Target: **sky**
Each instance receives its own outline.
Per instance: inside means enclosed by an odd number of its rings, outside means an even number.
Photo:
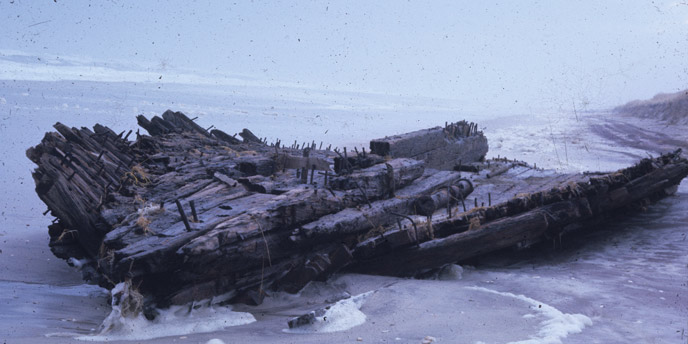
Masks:
[[[688,1],[557,1],[380,1],[358,0],[336,2],[318,1],[219,1],[205,2],[186,0],[160,1],[124,1],[0,0],[0,79],[46,78],[61,79],[105,79],[111,81],[238,83],[385,94],[401,98],[450,99],[476,106],[505,111],[562,110],[611,107],[635,99],[648,98],[659,92],[676,92],[688,87]]]

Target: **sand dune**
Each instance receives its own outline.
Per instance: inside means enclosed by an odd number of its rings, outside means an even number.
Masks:
[[[623,115],[629,115],[644,118],[658,119],[669,122],[671,124],[688,124],[688,89],[675,93],[666,94],[661,93],[648,100],[636,100],[615,108],[614,111]]]

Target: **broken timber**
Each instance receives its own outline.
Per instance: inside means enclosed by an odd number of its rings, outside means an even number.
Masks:
[[[388,156],[396,158],[405,157],[424,161],[427,167],[438,169],[450,170],[460,162],[469,163],[484,160],[488,147],[487,139],[474,123],[462,121],[448,124],[444,128],[436,127],[370,141],[370,149],[372,153],[382,156]],[[446,158],[451,155],[451,159]]]
[[[370,273],[408,276],[502,248],[556,237],[578,226],[623,210],[643,206],[670,193],[688,173],[688,161],[678,151],[642,161],[632,167],[617,172],[589,177],[579,174],[546,174],[524,163],[502,159],[483,162],[488,142],[476,124],[463,122],[372,141],[370,154],[315,149],[314,143],[304,150],[265,143],[247,129],[241,132],[242,141],[215,128],[209,132],[179,112],[166,111],[161,117],[137,117],[138,123],[150,133],[131,141],[98,124],[93,130],[56,124],[57,133],[47,133],[40,144],[28,150],[26,155],[38,166],[33,174],[37,193],[57,219],[49,228],[51,250],[57,257],[87,259],[83,275],[108,288],[125,281],[137,286],[148,303],[163,307],[230,293],[234,302],[259,303],[267,290],[298,291],[310,281],[325,278],[342,269]]]

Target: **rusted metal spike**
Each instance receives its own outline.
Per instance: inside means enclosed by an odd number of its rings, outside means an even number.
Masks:
[[[188,219],[185,213],[179,200],[175,200],[177,207],[183,222],[187,231],[191,231],[191,227],[189,223]]]
[[[362,194],[365,200],[369,207],[370,208],[372,208],[372,205],[367,196],[364,190],[363,190],[355,179],[351,179]]]
[[[406,215],[401,214],[393,212],[387,212],[390,214],[407,219],[411,222],[414,228],[415,235],[416,241],[417,246],[420,246],[420,243],[418,235],[418,230],[416,225],[412,218]]]
[[[195,206],[195,203],[192,199],[189,203],[191,208],[193,221],[195,222],[199,222]]]

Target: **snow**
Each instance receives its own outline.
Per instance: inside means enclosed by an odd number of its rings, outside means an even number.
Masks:
[[[149,322],[141,312],[136,315],[127,314],[119,302],[124,298],[130,296],[127,284],[123,282],[118,284],[111,290],[113,307],[111,313],[103,322],[100,333],[93,335],[77,336],[76,339],[88,341],[139,340],[159,338],[220,331],[230,327],[248,324],[257,321],[250,313],[232,311],[231,307],[213,305],[196,308],[191,305],[173,306],[166,309],[157,310],[160,314],[153,320]]]
[[[203,308],[187,313],[185,307],[177,306],[160,312],[160,318],[149,322],[142,314],[135,318],[123,318],[119,320],[117,327],[109,331],[95,335],[79,336],[75,339],[87,341],[141,340],[193,334],[216,332],[235,326],[246,325],[256,320],[250,313],[232,311],[230,307],[222,307],[218,306],[207,308]]]
[[[205,343],[206,344],[225,344],[225,342],[219,339],[215,338],[214,338],[210,340]]]
[[[593,325],[592,319],[582,314],[567,314],[551,306],[523,295],[516,295],[512,293],[504,292],[500,292],[482,287],[466,287],[469,289],[492,293],[516,299],[524,302],[530,304],[529,308],[537,313],[539,313],[546,319],[540,322],[541,328],[536,335],[529,339],[509,342],[515,344],[555,344],[560,343],[570,334],[574,334],[582,332],[585,327]],[[524,318],[537,317],[533,314],[525,314]]]
[[[324,315],[316,318],[314,323],[291,329],[285,329],[284,331],[290,333],[326,333],[344,331],[363,324],[366,320],[366,315],[359,310],[363,305],[365,301],[373,292],[368,292],[338,301],[327,309]]]

